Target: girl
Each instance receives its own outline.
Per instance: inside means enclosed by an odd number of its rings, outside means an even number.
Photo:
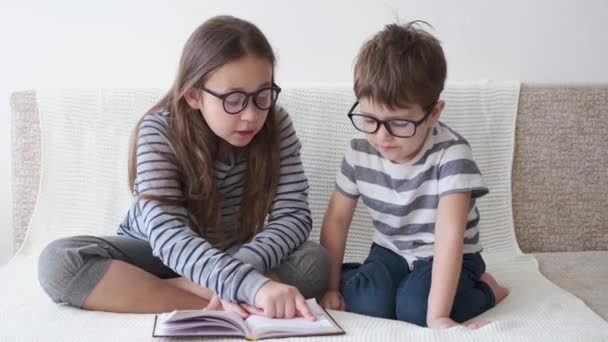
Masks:
[[[300,159],[300,144],[287,113],[274,105],[281,90],[274,82],[275,56],[268,41],[255,25],[235,17],[223,16],[213,18],[202,24],[190,37],[183,50],[176,80],[170,90],[138,123],[131,143],[129,163],[129,184],[135,199],[116,235],[107,237],[80,236],[56,240],[46,247],[39,259],[39,282],[53,301],[87,309],[117,312],[152,313],[181,309],[222,308],[235,311],[246,317],[250,312],[280,318],[301,315],[313,319],[304,298],[322,296],[328,283],[329,260],[323,247],[307,241],[312,225],[307,199],[308,185]]]

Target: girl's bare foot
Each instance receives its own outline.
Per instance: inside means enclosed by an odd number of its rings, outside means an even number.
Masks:
[[[506,287],[499,285],[494,277],[490,274],[486,272],[485,272],[481,275],[480,280],[486,283],[492,290],[495,296],[495,303],[497,304],[501,301],[508,295],[509,291]]]

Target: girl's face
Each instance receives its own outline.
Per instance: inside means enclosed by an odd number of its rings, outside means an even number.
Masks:
[[[226,64],[213,71],[204,85],[204,90],[199,88],[192,88],[186,94],[186,100],[191,107],[200,110],[206,122],[210,128],[217,136],[231,145],[237,147],[246,146],[261,129],[266,119],[269,109],[261,110],[254,104],[254,95],[243,101],[233,101],[234,96],[227,97],[224,101],[218,97],[231,92],[238,91],[250,94],[272,87],[273,66],[267,59],[251,56],[246,56]],[[271,91],[264,91],[257,95],[258,105],[267,100]],[[246,103],[244,109],[236,114],[231,114],[228,112],[236,112],[241,107],[242,103]]]

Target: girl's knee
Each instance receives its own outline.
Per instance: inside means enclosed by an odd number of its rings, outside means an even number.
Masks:
[[[302,285],[302,291],[306,298],[316,298],[320,299],[326,291],[329,285],[329,277],[331,266],[329,257],[324,247],[314,242],[306,241],[302,245],[295,253],[296,259],[296,271]]]
[[[79,269],[81,265],[68,257],[68,250],[72,244],[69,237],[64,239],[56,240],[47,245],[43,250],[39,257],[38,264],[38,279],[41,286],[44,290],[54,302],[63,302],[66,288],[73,277]]]
[[[306,298],[316,298],[320,299],[327,289],[329,284],[330,262],[329,256],[323,247],[318,244],[308,241],[303,244],[289,256],[282,265],[278,266],[275,271],[279,277],[281,281],[297,287]]]
[[[87,241],[81,237],[71,237],[57,240],[52,242],[44,248],[39,257],[38,264],[38,279],[42,288],[53,301],[59,303],[65,303],[77,306],[81,304],[74,300],[69,292],[70,286],[73,287],[80,284],[75,284],[74,280],[78,277],[85,277],[83,270],[88,267],[90,263],[94,263],[100,260],[100,258],[90,258],[85,255],[86,251],[93,248],[87,247],[87,242],[90,246],[91,241]],[[106,258],[106,262],[111,261]]]
[[[295,254],[301,254],[297,257],[300,264],[305,263],[309,271],[316,273],[326,274],[330,272],[330,267],[331,267],[329,255],[328,254],[324,247],[314,242],[306,241],[302,245]]]

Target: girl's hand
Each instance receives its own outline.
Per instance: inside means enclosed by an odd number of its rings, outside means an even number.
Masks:
[[[250,314],[257,315],[262,315],[265,313],[260,309],[256,308],[247,304],[243,304],[233,303],[225,300],[221,300],[218,295],[214,295],[204,310],[221,310],[234,312],[244,319],[248,318]]]
[[[342,296],[340,292],[335,290],[328,290],[324,295],[321,300],[321,307],[328,309],[344,311],[346,309],[344,301]]]
[[[301,316],[313,322],[316,318],[309,309],[304,298],[297,288],[271,280],[265,283],[258,291],[255,297],[255,306],[263,310],[264,315],[271,318],[292,318],[296,316]]]

